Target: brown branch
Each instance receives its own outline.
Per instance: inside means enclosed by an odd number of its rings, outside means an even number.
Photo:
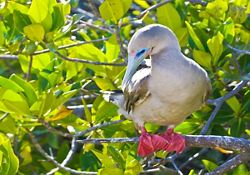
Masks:
[[[63,59],[67,61],[76,62],[88,64],[97,65],[113,66],[125,66],[126,64],[125,62],[119,63],[102,62],[96,61],[86,60],[75,58],[69,58],[63,55],[57,51],[54,51],[54,53]]]

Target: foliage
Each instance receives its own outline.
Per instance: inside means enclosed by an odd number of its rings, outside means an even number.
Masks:
[[[117,112],[117,106],[104,101],[99,92],[120,89],[121,81],[125,70],[125,66],[115,66],[95,65],[90,62],[114,63],[118,64],[123,63],[126,58],[124,46],[139,27],[152,23],[160,23],[169,27],[176,33],[184,54],[193,59],[206,69],[212,82],[213,90],[212,98],[217,98],[224,95],[234,88],[235,84],[241,80],[250,79],[246,75],[250,70],[249,56],[239,52],[234,52],[226,45],[230,45],[240,50],[250,50],[250,2],[246,0],[217,0],[202,4],[193,4],[188,1],[178,0],[171,3],[167,3],[145,14],[142,18],[137,18],[142,11],[159,2],[156,0],[152,1],[128,0],[106,0],[101,3],[97,0],[88,2],[75,0],[58,2],[54,0],[20,0],[0,1],[0,109],[1,113],[0,122],[0,174],[27,174],[43,174],[56,167],[37,151],[31,141],[28,133],[32,132],[41,146],[55,158],[58,162],[62,162],[70,149],[70,139],[60,136],[53,128],[60,132],[73,134],[103,122],[114,121],[123,118]],[[85,144],[82,148],[79,144],[77,150],[71,161],[67,166],[77,170],[94,171],[102,175],[108,174],[111,170],[115,175],[124,174],[128,175],[137,174],[142,171],[142,159],[136,155],[137,144],[122,143],[118,144],[105,144],[99,145]],[[218,135],[226,135],[238,137],[249,137],[250,103],[250,89],[245,87],[242,91],[226,101],[210,127],[209,134]],[[121,123],[104,127],[88,133],[80,138],[104,138],[127,137],[135,136],[136,131],[132,122],[127,120]],[[186,134],[198,134],[206,122],[212,110],[212,106],[205,106],[201,111],[196,112],[176,128],[176,131]],[[197,174],[199,167],[211,171],[230,157],[214,150],[197,160],[198,166],[187,166],[183,169],[186,174]],[[231,173],[233,174],[247,174],[247,166],[242,164]],[[65,55],[68,59],[75,58],[88,61],[86,63],[67,60],[60,55]],[[159,127],[148,124],[148,129],[154,133]],[[180,162],[188,159],[192,152],[186,154]],[[59,170],[57,174],[71,174],[63,170]],[[81,41],[90,41],[89,44],[82,44]],[[101,42],[91,42],[100,38]],[[158,153],[159,157],[164,157],[163,153]]]

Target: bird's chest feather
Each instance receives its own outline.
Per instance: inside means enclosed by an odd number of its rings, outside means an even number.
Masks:
[[[183,67],[181,66],[168,66],[168,68],[158,68],[156,71],[152,72],[149,82],[149,90],[151,94],[149,98],[145,102],[139,106],[136,106],[133,112],[133,118],[142,122],[150,122],[155,123],[161,125],[174,125],[180,123],[189,115],[195,110],[199,108],[202,103],[203,88],[201,88],[202,82],[198,74],[187,66]]]

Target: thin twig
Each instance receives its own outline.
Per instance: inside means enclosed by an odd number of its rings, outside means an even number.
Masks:
[[[116,39],[120,47],[120,52],[123,59],[124,57],[125,61],[126,62],[127,62],[126,55],[126,51],[123,46],[123,43],[121,39],[120,32],[120,28],[121,27],[117,26],[116,31]]]
[[[178,167],[181,169],[183,169],[185,167],[191,162],[195,159],[207,152],[209,150],[207,148],[203,148],[202,150],[190,157],[189,158],[189,159]]]
[[[221,175],[226,173],[237,167],[239,165],[245,162],[249,161],[250,153],[249,155],[249,151],[247,155],[247,153],[240,154],[234,157],[221,165],[214,170],[208,173],[205,174],[207,175]]]
[[[30,132],[28,133],[30,137],[34,147],[36,148],[36,150],[48,160],[52,162],[53,164],[59,168],[64,170],[70,173],[75,174],[82,174],[91,175],[95,175],[98,173],[96,172],[92,172],[82,171],[78,171],[65,166],[57,162],[54,158],[49,155],[43,150],[41,146],[36,140],[34,135]]]
[[[232,46],[226,42],[225,41],[225,45],[229,48],[238,53],[250,55],[250,51],[246,50],[244,50],[238,49]]]
[[[74,43],[61,46],[58,47],[57,50],[67,49],[73,47],[79,46],[81,45],[95,43],[105,41],[109,39],[108,37],[106,38],[99,39],[88,41],[82,41]],[[46,49],[38,51],[37,51],[33,53],[33,55],[37,55],[46,53],[50,52],[50,49]]]
[[[115,66],[125,66],[126,64],[125,62],[119,63],[102,62],[96,61],[87,60],[75,58],[69,58],[63,55],[59,52],[58,51],[54,51],[54,53],[63,59],[68,61],[75,62],[83,63],[87,64],[98,65]]]
[[[6,54],[4,55],[0,55],[0,59],[13,60],[17,60],[18,58],[18,56],[16,55],[12,55]]]
[[[76,43],[60,46],[56,49],[59,50],[65,49],[69,48],[82,45],[87,44],[88,44],[104,41],[108,40],[110,38],[101,38],[103,39],[99,39],[88,41],[81,41]],[[16,55],[11,55],[5,54],[7,55],[0,55],[0,59],[6,59],[17,60],[18,58],[18,56]],[[46,49],[38,51],[37,51],[33,53],[33,55],[37,55],[46,53],[50,52],[50,49]]]
[[[191,3],[192,4],[199,4],[203,6],[205,6],[209,3],[201,0],[186,0],[186,1]]]
[[[166,0],[164,1],[163,1],[148,8],[140,13],[140,14],[136,17],[140,19],[141,18],[147,13],[150,11],[151,11],[160,7],[167,3],[172,2],[172,0]]]
[[[76,141],[77,137],[74,136],[71,142],[71,148],[66,157],[61,164],[62,166],[66,166],[71,160],[77,149],[77,145]],[[46,174],[47,175],[52,175],[59,170],[59,167],[57,167],[51,170],[51,171]]]
[[[92,24],[88,22],[86,22],[82,20],[80,20],[80,24],[83,24],[85,26],[91,27],[91,28],[99,30],[110,33],[114,33],[114,30],[109,29],[104,27]]]
[[[39,119],[39,123],[40,121],[50,132],[54,133],[63,137],[70,138],[71,138],[73,137],[74,136],[68,133],[63,132],[54,128],[47,122],[41,119]]]
[[[97,129],[99,129],[103,127],[105,127],[111,125],[117,124],[122,122],[126,119],[120,119],[122,120],[118,120],[104,123],[96,125],[85,130],[77,133],[74,135],[77,137],[82,136],[88,133]]]

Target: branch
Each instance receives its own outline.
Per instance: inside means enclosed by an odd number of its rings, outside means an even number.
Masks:
[[[0,55],[0,59],[13,60],[17,60],[18,58],[18,56],[16,55],[11,55],[7,54],[5,55]]]
[[[120,26],[117,26],[116,31],[116,39],[120,47],[120,51],[121,55],[125,60],[125,62],[127,62],[126,55],[126,51],[123,46],[123,43],[121,39],[120,32]]]
[[[59,163],[51,156],[46,153],[35,139],[34,135],[30,132],[28,133],[30,137],[34,147],[36,148],[36,150],[48,160],[52,162],[53,164],[59,168],[64,170],[70,173],[75,174],[80,174],[91,175],[95,175],[98,173],[96,172],[92,172],[82,171],[78,171],[65,166]]]
[[[66,157],[61,164],[62,166],[66,166],[71,160],[77,149],[77,145],[76,141],[77,137],[74,136],[71,142],[71,148]],[[59,167],[57,167],[51,170],[51,171],[46,174],[47,175],[52,175],[59,170]]]
[[[238,49],[230,45],[229,43],[225,42],[225,45],[229,48],[236,52],[241,54],[245,54],[250,55],[250,51],[246,50],[244,50]]]
[[[54,53],[63,59],[67,61],[76,62],[95,65],[99,65],[114,66],[126,66],[126,63],[125,62],[119,63],[102,62],[87,60],[86,60],[75,58],[69,58],[63,55],[57,51],[54,51]]]
[[[77,133],[76,132],[75,136],[78,137],[85,135],[85,134],[95,130],[97,129],[101,129],[99,128],[105,127],[111,125],[117,124],[122,122],[126,119],[120,119],[122,120],[118,120],[104,123],[96,125],[85,130]]]
[[[241,90],[248,82],[248,80],[244,80],[240,82],[234,87],[234,89],[225,95],[217,99],[213,100],[208,100],[208,103],[211,104],[215,105],[216,106],[209,118],[206,124],[202,129],[200,133],[201,134],[203,135],[206,134],[212,122],[222,106],[225,101],[233,96]]]
[[[139,18],[139,19],[143,17],[144,15],[150,11],[151,11],[160,7],[167,3],[172,2],[172,0],[166,0],[162,2],[161,2],[150,7],[145,10],[138,15],[137,18]]]
[[[191,3],[192,4],[199,4],[203,6],[205,6],[209,3],[201,0],[186,0],[186,1]]]
[[[242,153],[246,152],[250,152],[250,141],[242,138],[238,138],[226,136],[222,136],[206,135],[207,136],[201,135],[186,135],[185,138],[187,147],[205,147],[214,148],[218,147],[229,150],[232,150],[236,152],[242,152]],[[138,137],[134,137],[130,138],[97,138],[91,139],[77,140],[76,142],[83,144],[88,143],[96,144],[107,143],[137,143],[139,139]]]
[[[214,170],[208,173],[205,174],[208,175],[212,175],[216,174],[221,175],[232,170],[238,166],[239,165],[245,162],[249,161],[249,156],[250,158],[249,152],[248,154],[244,153],[242,154],[240,154],[234,157],[228,161],[218,167]]]

